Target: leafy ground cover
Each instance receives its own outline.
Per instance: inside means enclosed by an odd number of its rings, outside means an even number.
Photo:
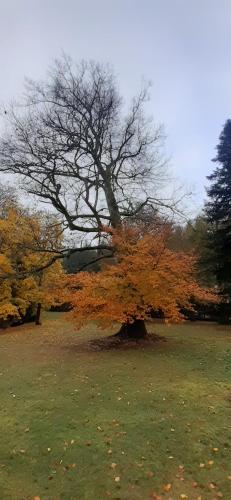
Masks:
[[[113,499],[203,499],[231,498],[231,328],[208,324],[191,323],[178,326],[148,325],[148,329],[166,337],[167,341],[139,347],[135,344],[118,349],[105,350],[93,349],[86,341],[101,336],[92,323],[82,332],[75,332],[74,327],[62,313],[49,313],[41,326],[27,325],[2,331],[0,335],[0,426],[1,430],[0,449],[0,499],[30,500]]]

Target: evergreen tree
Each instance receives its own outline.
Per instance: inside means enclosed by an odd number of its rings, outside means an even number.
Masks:
[[[231,120],[227,120],[225,124],[219,139],[219,143],[217,147],[217,155],[213,161],[217,163],[215,170],[208,178],[211,184],[207,191],[209,199],[206,205],[206,212],[209,225],[209,243],[212,253],[214,272],[218,286],[223,297],[223,302],[229,305],[229,314],[230,316],[231,293]]]

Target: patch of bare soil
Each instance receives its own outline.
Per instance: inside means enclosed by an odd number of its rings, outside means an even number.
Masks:
[[[120,349],[137,348],[146,347],[158,342],[166,342],[166,338],[162,336],[155,334],[148,334],[145,338],[136,340],[126,337],[122,337],[117,335],[113,335],[106,337],[93,339],[78,345],[78,350],[99,351],[106,351],[116,349]]]

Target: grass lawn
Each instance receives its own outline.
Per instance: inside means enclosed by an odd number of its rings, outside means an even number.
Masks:
[[[9,329],[0,334],[0,393],[1,397],[0,418],[1,437],[0,442],[0,500],[35,500],[108,499],[214,499],[218,498],[231,499],[231,328],[204,324],[189,324],[177,326],[151,325],[149,329],[167,337],[167,342],[161,342],[140,348],[134,346],[108,351],[94,351],[83,344],[86,340],[100,335],[92,324],[82,332],[74,332],[74,326],[60,313],[49,313],[40,328],[30,325]]]

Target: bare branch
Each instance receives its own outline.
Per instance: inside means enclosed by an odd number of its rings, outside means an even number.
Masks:
[[[9,133],[2,138],[0,145],[0,171],[18,174],[23,181],[24,188],[27,192],[36,196],[45,203],[51,204],[62,217],[69,229],[80,233],[99,234],[106,222],[115,227],[119,225],[124,215],[130,213],[132,199],[136,207],[143,206],[143,193],[144,185],[149,188],[148,198],[154,192],[163,172],[163,163],[159,150],[162,138],[161,129],[153,125],[145,116],[144,109],[147,98],[147,89],[143,89],[133,101],[128,111],[124,112],[113,74],[109,67],[92,62],[75,66],[67,56],[56,62],[49,75],[47,82],[27,82],[24,106],[14,106],[7,111],[6,118],[9,124]]]
[[[5,273],[0,275],[0,280],[10,279],[8,280],[17,279],[24,279],[32,275],[36,275],[40,273],[54,264],[57,260],[67,258],[75,253],[80,252],[84,252],[88,250],[102,250],[111,251],[111,255],[113,252],[113,248],[108,245],[98,245],[94,246],[86,246],[84,247],[61,250],[54,255],[54,256],[41,266],[37,266],[28,270],[27,272],[17,273]],[[101,257],[97,260],[102,260],[103,258],[107,258],[107,253],[103,256],[99,256]],[[43,252],[45,253],[46,251],[44,248]]]

